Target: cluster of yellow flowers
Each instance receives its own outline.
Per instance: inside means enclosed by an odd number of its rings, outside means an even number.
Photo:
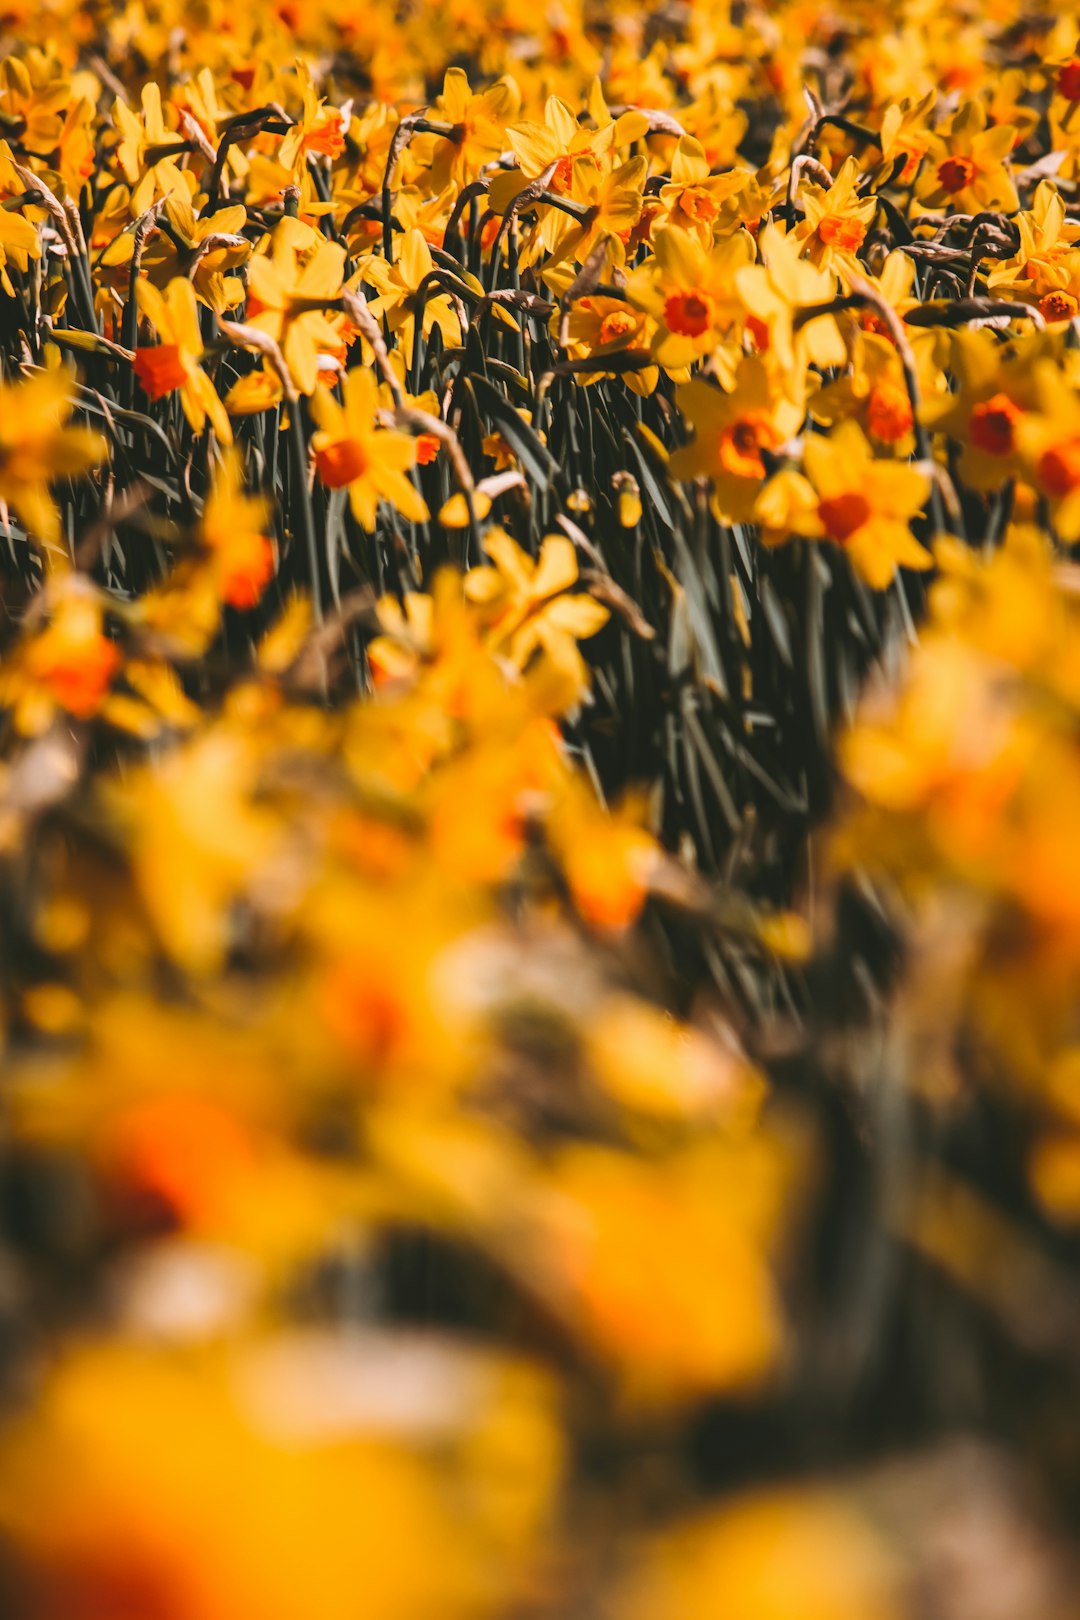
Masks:
[[[0,1608],[16,1620],[665,1620],[698,1615],[745,1620],[1067,1620],[1076,1612],[1058,1526],[1029,1517],[1015,1434],[1053,1426],[1029,1392],[1046,1368],[1075,1397],[1080,1207],[1080,751],[1080,191],[1080,18],[1045,4],[726,0],[257,4],[8,0],[0,66]],[[1068,1519],[1080,1479],[1073,1428],[1024,1463]],[[998,1442],[969,1456],[942,1440],[962,1425]],[[927,1450],[887,1463],[899,1433]]]
[[[929,621],[899,687],[869,692],[857,724],[842,740],[841,765],[858,796],[836,832],[836,856],[842,863],[868,865],[897,889],[907,927],[919,944],[907,991],[907,1017],[897,1021],[898,1039],[919,1046],[905,1067],[932,1108],[943,1112],[967,1106],[970,1084],[1012,1091],[1021,1109],[1024,1158],[1037,1195],[1053,1219],[1071,1226],[1080,1218],[1080,1148],[1075,1017],[1080,910],[1073,814],[1080,797],[1077,714],[1080,706],[1080,622],[1074,565],[1055,559],[1042,533],[1031,525],[1013,525],[990,561],[980,561],[955,540],[939,542]]]
[[[107,1614],[116,1592],[136,1592],[147,1616],[355,1614],[358,1590],[377,1615],[498,1612],[538,1580],[568,1463],[558,1410],[582,1379],[631,1409],[661,1410],[766,1379],[786,1352],[774,1264],[800,1153],[796,1137],[761,1119],[764,1085],[715,1013],[684,1024],[657,1007],[619,945],[652,889],[679,883],[633,805],[609,814],[567,756],[556,723],[580,692],[575,633],[594,628],[605,609],[568,589],[578,572],[571,542],[551,536],[535,564],[504,534],[489,537],[490,569],[438,575],[433,595],[380,602],[370,654],[380,693],[333,711],[309,701],[334,650],[298,597],[214,714],[203,714],[158,667],[127,672],[171,730],[170,751],[100,783],[82,813],[68,802],[78,747],[68,726],[47,727],[11,764],[4,785],[6,851],[40,858],[4,1101],[31,1174],[52,1170],[83,1201],[78,1257],[112,1297],[107,1335],[74,1333],[4,1454],[0,1515],[32,1591],[74,1616]],[[9,674],[21,707],[67,702],[72,648],[102,645],[102,603],[69,579],[52,623]],[[481,1317],[466,1336],[429,1309],[424,1286],[406,1287],[403,1322],[392,1305],[397,1264],[411,1244],[464,1290],[481,1286]],[[70,823],[84,812],[107,829],[104,846]]]

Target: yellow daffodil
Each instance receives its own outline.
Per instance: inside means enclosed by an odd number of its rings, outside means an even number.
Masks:
[[[286,217],[277,225],[267,251],[253,255],[248,264],[247,322],[269,335],[281,349],[295,385],[304,395],[314,392],[320,369],[320,357],[330,357],[340,348],[340,336],[324,311],[340,297],[345,263],[345,249],[338,244],[327,241],[303,221]]]
[[[923,570],[931,566],[931,555],[911,533],[911,521],[926,505],[930,482],[924,473],[904,462],[875,458],[865,437],[856,423],[848,420],[828,436],[810,435],[806,440],[803,457],[805,470],[817,494],[817,517],[823,536],[844,549],[857,573],[876,590],[890,585],[897,566]]]
[[[822,315],[795,328],[795,316],[801,308],[830,302],[835,292],[834,279],[827,269],[820,269],[802,257],[802,245],[796,235],[784,232],[776,225],[766,225],[759,234],[760,262],[739,264],[734,273],[735,286],[743,306],[746,327],[756,351],[771,358],[785,375],[791,376],[794,387],[801,392],[807,364],[823,368],[843,364],[847,354],[834,315]]]
[[[341,405],[325,387],[317,391],[312,400],[312,412],[319,427],[312,439],[316,470],[321,481],[329,488],[348,488],[351,508],[360,526],[369,531],[374,529],[378,504],[381,498],[410,520],[418,523],[428,519],[428,506],[407,474],[417,461],[416,439],[395,429],[380,427],[375,419],[379,404],[378,384],[372,371],[355,367],[343,379]]]
[[[671,160],[670,179],[661,189],[659,199],[660,208],[653,220],[653,229],[669,225],[677,226],[694,236],[706,247],[712,242],[720,217],[723,203],[743,187],[747,175],[742,171],[733,169],[719,175],[711,173],[709,160],[701,143],[689,135],[679,139]]]
[[[81,476],[108,458],[108,443],[100,434],[85,427],[67,423],[75,404],[69,376],[62,371],[44,371],[33,375],[23,382],[0,384],[0,500],[7,502],[34,539],[49,547],[57,546],[61,538],[60,515],[49,493],[49,484],[57,478]]]
[[[773,382],[763,361],[750,355],[739,363],[729,393],[697,377],[680,386],[677,396],[680,408],[695,431],[692,443],[674,453],[669,464],[676,478],[708,477],[712,486],[716,508],[729,521],[750,521],[756,496],[767,474],[763,453],[776,451],[797,432],[804,416],[804,405],[793,403]]]
[[[813,263],[838,275],[862,274],[858,255],[879,206],[874,196],[861,197],[858,190],[859,170],[857,161],[851,158],[845,161],[829,188],[812,183],[801,188],[799,194],[804,216],[795,229],[795,237]]]
[[[587,675],[575,642],[592,636],[608,621],[608,610],[586,594],[569,594],[578,579],[578,564],[573,544],[563,536],[550,535],[543,541],[537,560],[532,559],[504,532],[495,528],[485,537],[484,548],[494,565],[473,569],[466,577],[466,596],[482,609],[489,645],[522,670],[535,651],[542,648],[560,667],[572,670],[582,690],[587,686]]]
[[[649,314],[658,324],[652,347],[653,357],[667,370],[679,370],[713,353],[743,317],[743,306],[737,294],[735,280],[738,270],[754,261],[754,245],[748,234],[741,232],[706,249],[691,234],[673,227],[655,233],[655,257],[632,271],[627,278],[628,300]]]
[[[375,255],[363,261],[358,277],[374,286],[376,297],[369,299],[369,308],[376,319],[384,320],[406,355],[411,358],[417,329],[417,293],[426,284],[420,328],[426,338],[437,325],[447,347],[458,347],[462,338],[460,322],[451,298],[429,279],[436,267],[430,249],[421,229],[414,227],[404,233],[397,243],[392,265]]]
[[[100,712],[122,658],[117,644],[104,633],[103,601],[83,577],[71,574],[50,586],[50,616],[48,624],[28,639],[0,678],[0,701],[13,709],[16,729],[25,736],[44,731],[58,709],[77,720],[89,720]]]
[[[473,92],[466,74],[461,68],[451,67],[445,74],[441,94],[432,105],[428,115],[432,121],[449,125],[449,134],[423,137],[430,145],[430,186],[435,191],[443,191],[450,183],[459,187],[475,179],[483,168],[497,160],[506,146],[508,125],[520,108],[520,95],[512,79],[505,78],[478,92]]]
[[[218,438],[227,445],[233,440],[230,420],[211,380],[200,364],[204,351],[197,300],[193,286],[185,277],[174,277],[163,294],[150,281],[140,280],[135,288],[140,311],[148,319],[162,341],[157,345],[137,348],[133,366],[143,390],[155,401],[177,390],[186,419],[197,434],[203,430],[208,418]]]
[[[925,207],[972,213],[988,209],[1014,211],[1018,205],[1017,191],[1008,170],[1006,160],[1016,141],[1016,129],[1010,125],[987,126],[986,112],[979,101],[969,101],[941,128],[932,134],[928,144],[926,158],[917,183],[917,192]]]
[[[274,548],[265,532],[271,506],[264,497],[244,494],[242,468],[238,454],[230,449],[223,458],[204,506],[200,526],[200,538],[211,554],[218,577],[222,600],[239,609],[249,609],[257,603],[274,571]]]

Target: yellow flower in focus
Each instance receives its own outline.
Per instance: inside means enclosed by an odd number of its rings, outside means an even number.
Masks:
[[[1070,321],[1080,313],[1080,224],[1067,219],[1064,200],[1052,181],[1043,180],[1036,189],[1031,208],[1018,213],[1012,221],[1020,237],[1017,253],[1010,258],[993,264],[987,273],[987,285],[995,296],[1017,296],[1025,302],[1034,301],[1048,326]]]
[[[670,179],[661,189],[659,199],[660,206],[653,222],[653,230],[672,225],[687,231],[707,247],[711,244],[721,217],[723,203],[743,188],[747,178],[745,171],[736,169],[717,175],[711,173],[709,160],[701,143],[690,136],[683,136],[678,141],[670,166]]]
[[[874,458],[866,438],[856,423],[848,420],[829,436],[809,435],[804,448],[804,468],[817,494],[817,515],[824,537],[834,541],[848,554],[857,573],[875,589],[884,589],[891,583],[897,566],[922,570],[931,567],[932,557],[911,532],[910,523],[924,508],[930,487],[927,475],[908,463]]]
[[[460,320],[449,297],[428,279],[436,268],[429,246],[421,230],[414,227],[405,231],[396,242],[393,264],[373,255],[361,262],[360,278],[374,286],[377,296],[369,300],[369,309],[375,319],[384,321],[405,356],[411,358],[416,340],[416,294],[425,286],[425,300],[419,328],[426,338],[437,325],[447,347],[457,347],[462,340]]]
[[[154,400],[178,390],[184,414],[195,433],[202,432],[208,418],[221,443],[232,443],[232,428],[226,411],[209,376],[202,369],[200,362],[204,352],[197,299],[192,284],[184,277],[174,277],[163,295],[150,281],[140,280],[135,290],[141,312],[151,323],[162,340],[157,346],[137,348],[133,367],[144,391]]]
[[[652,345],[653,357],[668,370],[678,370],[711,354],[741,321],[744,309],[736,291],[735,278],[740,268],[753,263],[754,245],[748,234],[741,231],[712,247],[704,247],[694,235],[671,226],[655,234],[655,257],[631,271],[627,278],[627,299],[655,319],[658,329]]]
[[[830,384],[815,394],[811,403],[811,413],[815,420],[828,425],[853,418],[874,443],[886,446],[897,456],[909,456],[914,448],[914,415],[901,363],[895,347],[888,339],[871,332],[858,331],[852,351],[851,374]],[[935,333],[919,334],[921,352],[936,343]]]
[[[509,76],[474,94],[467,76],[461,68],[451,67],[445,75],[441,94],[432,105],[428,114],[432,121],[445,122],[452,130],[448,136],[425,136],[431,144],[429,188],[439,193],[452,183],[457,189],[474,180],[483,168],[497,160],[507,145],[507,124],[518,114],[521,94]]]
[[[712,485],[717,510],[729,521],[749,521],[767,472],[762,453],[775,452],[797,432],[804,415],[802,403],[795,404],[775,386],[764,363],[754,355],[740,360],[730,392],[725,392],[696,377],[679,387],[676,399],[688,423],[694,427],[694,441],[674,453],[669,461],[672,474],[679,478],[707,477]]]
[[[377,426],[376,418],[380,396],[374,373],[366,368],[354,368],[343,379],[341,405],[326,387],[317,391],[312,400],[312,413],[319,426],[311,440],[318,477],[331,489],[348,487],[351,508],[358,523],[369,532],[374,528],[379,499],[385,500],[410,521],[421,522],[429,518],[427,504],[407,475],[417,461],[417,442],[413,437],[396,429]]]
[[[878,208],[875,196],[861,198],[858,192],[859,166],[855,159],[849,158],[844,163],[829,188],[810,184],[801,189],[799,195],[804,211],[803,220],[796,226],[794,234],[813,263],[840,276],[863,273],[858,255]]]
[[[988,128],[986,111],[980,101],[969,101],[942,127],[931,134],[915,191],[925,207],[957,213],[977,213],[982,210],[1015,211],[1018,207],[1017,191],[1005,162],[1016,141],[1017,131],[1013,125],[994,125]]]
[[[830,314],[807,321],[796,332],[793,318],[801,308],[831,301],[835,293],[835,281],[829,271],[804,260],[800,241],[794,233],[786,233],[776,224],[768,224],[759,233],[760,262],[743,264],[734,271],[735,286],[745,310],[745,324],[757,354],[769,357],[791,381],[791,390],[796,398],[804,389],[807,363],[822,368],[844,364],[847,354],[834,316]]]
[[[137,115],[120,96],[113,102],[112,117],[120,136],[116,152],[118,162],[132,193],[132,212],[136,216],[144,212],[156,198],[182,185],[173,159],[181,139],[165,125],[159,84],[152,80],[143,86],[141,97],[142,116]]]
[[[647,396],[654,391],[659,374],[656,365],[643,365],[639,368],[616,372],[614,364],[609,372],[605,367],[605,359],[625,354],[648,357],[657,326],[651,318],[622,299],[605,295],[591,294],[573,301],[567,323],[567,353],[573,359],[596,358],[596,371],[576,374],[576,381],[584,387],[606,375],[618,375],[632,392]],[[552,316],[553,326],[558,327],[559,315]]]
[[[297,66],[302,95],[302,111],[300,117],[284,138],[278,156],[282,165],[295,171],[304,167],[310,155],[335,160],[344,150],[346,120],[340,111],[319,98],[308,65],[300,61]]]
[[[278,224],[268,241],[267,251],[254,253],[248,264],[247,322],[269,335],[281,349],[295,385],[305,395],[313,394],[320,370],[320,356],[334,356],[340,349],[341,337],[325,313],[326,306],[340,298],[346,254],[341,244],[328,241],[302,220],[285,217]]]

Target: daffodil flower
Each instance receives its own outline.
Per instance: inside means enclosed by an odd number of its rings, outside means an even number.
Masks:
[[[865,436],[854,421],[847,421],[830,435],[808,435],[804,449],[804,468],[816,492],[818,501],[817,516],[823,535],[844,549],[857,573],[874,589],[884,589],[891,583],[897,566],[921,570],[931,567],[932,557],[911,532],[911,522],[926,505],[930,487],[927,475],[908,462],[874,458]]]
[[[744,171],[733,169],[723,174],[713,174],[702,143],[691,136],[684,136],[679,139],[671,161],[670,178],[660,191],[659,210],[654,221],[654,229],[671,224],[690,233],[706,248],[711,244],[721,218],[723,204],[743,187],[747,177]]]
[[[626,290],[629,301],[649,314],[658,326],[652,345],[653,358],[668,371],[680,370],[713,353],[743,318],[743,305],[736,290],[735,277],[739,269],[754,262],[754,244],[744,231],[706,248],[694,235],[673,226],[655,233],[655,257],[628,274]]]
[[[136,293],[141,313],[149,320],[162,340],[158,345],[137,348],[133,366],[143,390],[154,400],[179,390],[182,409],[194,432],[201,433],[208,418],[222,444],[233,442],[230,420],[209,376],[199,365],[204,352],[195,289],[185,277],[175,277],[163,293],[147,280],[137,282]]]
[[[15,727],[22,735],[35,735],[46,729],[58,709],[75,719],[87,721],[100,712],[122,659],[117,644],[104,633],[103,599],[84,577],[72,573],[50,583],[50,619],[44,628],[36,631],[15,654],[0,677],[0,703],[14,710]]]
[[[987,127],[986,111],[979,101],[969,101],[939,130],[932,133],[917,184],[917,194],[925,207],[961,213],[976,213],[983,210],[1015,211],[1019,205],[1015,184],[1005,163],[1016,142],[1017,130],[1009,124]]]
[[[275,569],[273,543],[265,533],[270,513],[270,503],[263,496],[250,496],[244,492],[241,462],[236,450],[229,450],[220,464],[204,506],[200,526],[200,537],[210,553],[217,575],[222,600],[239,609],[251,609],[259,600]]]
[[[862,265],[858,255],[879,206],[875,196],[860,197],[857,188],[859,169],[855,159],[846,159],[829,188],[813,184],[805,185],[798,194],[804,213],[793,234],[813,263],[839,275],[862,274]]]
[[[74,405],[68,374],[62,371],[42,371],[23,382],[0,385],[0,499],[11,506],[30,534],[49,548],[58,546],[61,538],[60,516],[49,492],[49,484],[57,478],[81,476],[108,457],[108,443],[102,435],[86,427],[67,425]]]
[[[776,383],[761,359],[747,355],[738,365],[730,391],[724,391],[697,377],[679,387],[676,400],[695,434],[692,442],[672,455],[669,467],[677,478],[707,477],[711,482],[716,510],[728,521],[751,521],[758,492],[767,475],[762,453],[776,451],[799,430],[804,414],[803,402],[793,402]]]
[[[447,347],[458,347],[462,340],[461,324],[451,299],[427,280],[435,268],[430,248],[421,230],[414,226],[403,233],[398,241],[392,265],[375,254],[361,262],[357,278],[374,287],[376,296],[368,300],[370,312],[376,320],[383,320],[405,354],[412,357],[417,324],[417,293],[426,282],[421,328],[425,339],[437,325]]]
[[[307,64],[300,62],[297,66],[302,92],[302,115],[283,139],[278,158],[284,167],[294,170],[306,165],[309,154],[336,160],[344,148],[347,117],[318,96]]]
[[[428,188],[441,193],[449,184],[459,188],[475,179],[486,165],[494,163],[504,150],[507,138],[507,126],[520,109],[520,93],[512,78],[504,77],[481,91],[473,92],[467,75],[461,68],[451,67],[446,71],[441,94],[429,108],[428,119],[447,125],[448,134],[427,134],[417,139],[421,152],[428,152]]]
[[[426,503],[407,475],[417,460],[416,439],[398,430],[378,426],[375,415],[379,407],[379,388],[373,371],[356,367],[345,376],[342,386],[343,401],[340,405],[328,388],[318,390],[312,400],[312,413],[319,426],[311,440],[318,477],[329,488],[348,488],[351,508],[358,523],[368,532],[374,529],[379,499],[386,500],[400,513],[413,522],[424,522],[429,515]]]
[[[329,242],[302,220],[283,218],[273,233],[269,251],[254,254],[248,264],[248,292],[246,321],[269,335],[281,349],[295,385],[303,394],[311,394],[317,385],[321,356],[330,356],[340,348],[340,335],[325,313],[327,305],[340,298],[346,255],[342,245]]]
[[[504,531],[496,528],[484,538],[484,548],[494,564],[473,569],[465,576],[466,597],[482,609],[489,646],[522,670],[537,649],[543,648],[561,668],[571,670],[584,691],[588,680],[576,642],[594,635],[609,619],[609,610],[586,594],[568,594],[578,580],[578,562],[572,542],[560,535],[547,536],[535,561]]]

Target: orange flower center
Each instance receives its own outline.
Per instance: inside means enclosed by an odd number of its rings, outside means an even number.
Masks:
[[[34,674],[48,689],[56,702],[76,717],[86,719],[96,712],[120,662],[120,653],[114,643],[101,633],[87,641],[50,643],[46,637],[32,661]]]
[[[415,440],[417,462],[421,465],[428,465],[436,459],[439,451],[439,440],[433,433],[421,433]]]
[[[1050,323],[1070,320],[1077,315],[1080,305],[1072,294],[1063,290],[1055,290],[1046,294],[1040,299],[1039,308],[1045,320]],[[1076,99],[1080,102],[1080,93]]]
[[[363,971],[358,964],[344,964],[330,975],[326,985],[325,1003],[328,1022],[341,1039],[353,1050],[362,1062],[373,1068],[382,1067],[401,1049],[410,1029],[409,1011],[402,993],[391,981],[380,983],[374,973]]]
[[[568,193],[572,190],[573,180],[573,166],[575,162],[588,158],[595,159],[595,155],[589,147],[571,155],[567,155],[558,160],[554,174],[550,183],[550,189],[559,194]]]
[[[755,349],[759,353],[764,353],[769,350],[771,341],[769,325],[758,316],[752,314],[747,317],[746,328]]]
[[[828,536],[841,544],[846,543],[856,531],[866,523],[871,514],[870,503],[864,495],[857,491],[849,491],[836,496],[820,499],[818,505],[819,515]]]
[[[889,327],[882,316],[872,311],[867,310],[862,312],[859,318],[859,324],[862,330],[884,337],[889,341],[893,342],[892,334]]]
[[[823,217],[817,228],[819,239],[828,246],[835,247],[843,251],[855,252],[861,246],[865,238],[867,227],[863,222],[853,218],[838,215]]]
[[[774,449],[779,442],[775,427],[765,411],[747,412],[723,429],[720,439],[718,455],[721,466],[728,473],[737,477],[763,479],[766,473],[761,453],[762,448]]]
[[[867,417],[869,430],[872,436],[883,443],[894,444],[910,432],[913,425],[913,414],[906,390],[896,382],[882,381],[873,388],[869,397]]]
[[[949,194],[958,193],[971,184],[975,176],[975,165],[971,158],[961,155],[951,155],[938,164],[937,175],[941,187]]]
[[[249,610],[257,604],[273,574],[274,562],[273,547],[269,539],[261,534],[248,532],[237,535],[221,552],[221,595],[223,600],[231,606],[240,610]]]
[[[364,446],[354,439],[348,438],[334,441],[316,452],[315,461],[319,478],[327,487],[336,488],[348,485],[362,477],[367,470],[369,462]]]
[[[669,330],[675,334],[696,338],[709,331],[714,323],[714,307],[712,297],[698,288],[673,293],[666,298],[664,309],[664,321]]]
[[[894,183],[899,184],[909,183],[915,176],[917,170],[927,150],[926,143],[915,144],[898,147],[898,152],[906,155],[906,161],[903,168]]]
[[[1057,89],[1064,98],[1071,102],[1080,102],[1080,59],[1074,58],[1060,68],[1057,78]]]
[[[187,381],[188,368],[177,345],[164,344],[153,347],[136,348],[133,366],[141,386],[151,399],[155,400],[177,389]]]
[[[683,190],[678,200],[678,209],[691,220],[697,223],[709,223],[717,218],[719,207],[710,192],[703,187],[693,186]]]
[[[602,344],[619,342],[636,332],[638,323],[630,311],[620,309],[609,312],[603,319],[599,328],[598,339]]]
[[[328,116],[305,133],[302,143],[305,151],[318,153],[334,159],[344,150],[344,135],[342,131],[340,115],[335,113]]]
[[[1037,467],[1037,476],[1040,483],[1053,498],[1061,499],[1080,487],[1080,438],[1071,438],[1048,450],[1040,457]]]
[[[105,1139],[104,1153],[115,1192],[126,1199],[160,1207],[162,1213],[184,1223],[218,1215],[227,1207],[237,1185],[251,1174],[256,1151],[250,1137],[224,1110],[198,1096],[171,1096],[156,1097],[132,1106],[113,1123]]]
[[[1013,452],[1015,445],[1015,431],[1022,412],[1006,394],[999,393],[976,405],[971,413],[969,427],[970,440],[976,448],[991,456],[1006,456]]]

